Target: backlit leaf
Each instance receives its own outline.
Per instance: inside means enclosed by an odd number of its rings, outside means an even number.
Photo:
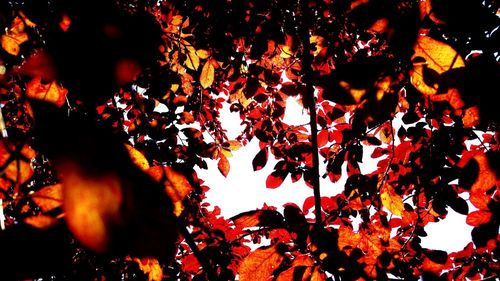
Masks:
[[[31,81],[27,83],[26,93],[27,97],[32,99],[41,100],[52,103],[60,107],[65,103],[68,90],[60,86],[57,82],[53,81],[53,82],[46,84],[41,83],[41,77],[34,77]]]
[[[267,177],[266,182],[266,187],[269,188],[273,189],[279,187],[283,182],[287,174],[288,173],[285,174],[280,171],[274,171]]]
[[[13,182],[18,186],[22,184],[28,180],[32,176],[34,172],[32,167],[30,163],[31,159],[35,157],[35,152],[30,146],[26,145],[21,149],[20,153],[22,157],[17,156],[12,154],[16,148],[8,143],[0,141],[0,166],[6,165],[7,161],[12,160],[5,168],[2,172],[4,173],[5,177]],[[5,186],[2,184],[0,188],[6,188],[9,186]],[[11,157],[15,157],[11,159]]]
[[[47,212],[53,209],[60,207],[62,204],[63,197],[62,190],[62,184],[56,184],[54,185],[47,186],[37,191],[31,195],[32,199],[40,208],[43,212]]]
[[[219,154],[218,168],[221,173],[224,177],[227,177],[228,174],[230,169],[230,164],[227,158],[224,154]]]
[[[191,254],[183,258],[181,263],[182,265],[182,270],[188,273],[194,274],[198,273],[201,267],[201,266],[198,260],[195,256],[194,254]]]
[[[24,222],[36,228],[41,229],[48,229],[58,223],[57,219],[50,216],[44,215],[39,215],[37,216],[31,216],[24,219]]]
[[[426,95],[434,95],[437,91],[437,85],[428,85],[424,79],[424,71],[426,68],[440,74],[453,68],[463,67],[465,64],[462,58],[453,48],[446,44],[426,36],[419,36],[414,48],[415,53],[411,59],[421,58],[426,62],[419,62],[414,64],[414,68],[410,73],[412,84],[421,92]]]
[[[133,163],[138,166],[141,170],[145,171],[149,169],[149,163],[145,156],[139,151],[132,146],[128,144],[125,144],[125,146],[130,156]]]
[[[393,214],[398,216],[402,216],[404,208],[403,201],[401,197],[397,194],[394,191],[391,186],[390,186],[386,184],[381,190],[380,196],[383,206],[387,208]]]
[[[477,211],[471,212],[471,213],[467,215],[466,222],[468,224],[476,227],[480,225],[485,224],[489,222],[492,216],[492,212],[479,210]]]
[[[7,30],[6,34],[1,36],[1,44],[3,49],[8,53],[14,56],[18,56],[20,49],[20,45],[25,42],[29,40],[28,34],[24,30],[25,26],[23,21],[19,17],[15,17],[13,21],[10,28]]]
[[[207,61],[204,65],[201,72],[200,77],[200,83],[203,88],[207,88],[211,86],[214,80],[215,73],[215,69],[211,61]]]
[[[277,251],[276,246],[272,246],[267,248],[260,248],[249,254],[242,262],[238,271],[240,276],[240,281],[267,281],[271,277],[274,270],[277,269],[283,260],[284,257]]]
[[[163,270],[158,260],[154,258],[146,257],[144,258],[135,258],[131,259],[133,260],[138,264],[140,269],[148,276],[148,281],[161,281],[163,277]]]
[[[164,166],[153,166],[146,171],[155,181],[161,182],[165,185],[166,191],[169,196],[174,204],[174,214],[178,216],[181,214],[184,208],[182,204],[182,200],[193,190],[193,188],[186,177],[181,173],[170,167]]]
[[[186,53],[186,57],[185,64],[189,69],[193,70],[197,70],[199,66],[200,62],[200,59],[196,53],[196,49],[195,51],[194,48],[190,47],[192,48],[188,48],[188,50]]]

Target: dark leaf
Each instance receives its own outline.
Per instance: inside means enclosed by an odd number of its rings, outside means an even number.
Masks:
[[[467,215],[469,211],[468,205],[466,201],[462,198],[460,197],[456,197],[450,200],[449,200],[448,204],[454,211],[463,215]]]
[[[279,212],[272,210],[257,210],[253,211],[249,211],[241,213],[231,218],[237,227],[243,228],[259,226],[260,227],[266,227],[277,228],[283,226],[284,217]]]
[[[252,163],[254,171],[256,171],[260,170],[267,164],[268,156],[268,150],[266,146],[265,148],[261,149],[256,155],[253,160]]]

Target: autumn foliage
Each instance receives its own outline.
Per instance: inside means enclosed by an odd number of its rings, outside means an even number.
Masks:
[[[492,280],[500,275],[500,202],[498,173],[499,137],[496,98],[500,76],[498,45],[500,4],[494,1],[409,0],[227,1],[112,1],[32,1],[5,1],[0,4],[0,134],[0,280],[76,280],[294,280]],[[231,173],[232,153],[252,141],[258,141],[260,149],[251,163],[258,172],[275,159],[273,171],[267,176],[266,187],[286,189],[285,180],[311,187],[311,194],[301,205],[267,206],[228,218],[221,216],[221,206],[211,206],[204,198],[209,188],[195,171],[214,161],[223,177]],[[456,253],[421,247],[421,237],[427,236],[426,227],[444,220],[451,209],[472,227],[471,241]],[[283,121],[288,100],[298,100],[310,117],[309,124],[291,125]],[[229,139],[220,117],[224,110],[239,116],[243,129],[237,138]],[[344,182],[335,196],[322,196],[321,191]],[[377,164],[371,172],[363,169],[366,158]],[[320,186],[320,179],[330,182]]]

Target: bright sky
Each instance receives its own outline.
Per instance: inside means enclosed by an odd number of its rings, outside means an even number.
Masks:
[[[276,207],[282,213],[284,204],[290,202],[294,203],[301,207],[305,199],[313,195],[313,190],[305,185],[303,179],[293,184],[289,176],[278,189],[268,189],[265,184],[267,176],[272,172],[276,161],[270,153],[268,164],[261,170],[253,172],[252,161],[259,150],[258,140],[254,138],[249,144],[234,152],[230,159],[230,171],[226,179],[218,170],[216,161],[208,161],[208,170],[197,170],[200,177],[210,189],[206,194],[207,200],[212,206],[219,206],[224,217],[229,218],[242,212],[253,210],[260,208],[265,204]],[[463,249],[471,239],[470,233],[473,228],[465,223],[466,216],[458,214],[448,207],[449,214],[444,220],[437,223],[430,223],[425,229],[428,235],[427,237],[422,237],[422,246],[426,248],[437,249],[448,251],[458,251]],[[288,125],[308,124],[309,116],[302,111],[302,107],[293,100],[288,99],[284,120]],[[239,113],[230,113],[227,109],[222,112],[223,127],[228,128],[228,137],[233,140],[241,131]],[[321,179],[321,196],[332,196],[342,191],[346,179],[345,175],[335,184],[326,179]],[[377,163],[369,158],[370,153],[365,153],[363,173],[371,171]],[[320,159],[320,173],[325,170]],[[469,203],[469,209],[473,207]]]

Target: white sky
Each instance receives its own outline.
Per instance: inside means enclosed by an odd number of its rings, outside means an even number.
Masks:
[[[294,203],[301,207],[305,199],[313,195],[313,190],[305,185],[302,179],[296,183],[292,183],[289,175],[281,186],[275,189],[268,189],[265,184],[267,176],[272,172],[276,161],[271,153],[267,164],[262,170],[253,172],[252,161],[259,150],[258,140],[254,138],[249,144],[234,152],[232,157],[228,158],[230,163],[230,171],[226,179],[218,170],[216,161],[208,161],[208,170],[197,170],[200,177],[210,189],[206,194],[207,200],[212,207],[219,206],[224,217],[229,218],[242,212],[253,210],[260,208],[265,204],[277,207],[279,212],[283,212],[283,204],[290,202]],[[437,223],[430,223],[425,229],[429,236],[421,238],[423,247],[448,251],[460,251],[471,241],[470,233],[473,228],[465,223],[466,216],[459,214],[448,208],[448,216],[443,220]],[[301,106],[289,98],[284,120],[288,125],[308,124],[309,116],[302,112]],[[228,137],[233,140],[241,131],[239,113],[230,113],[227,109],[223,111],[222,121],[224,127],[228,129]],[[332,196],[342,191],[345,181],[345,176],[336,183],[332,183],[328,179],[321,179],[321,196]],[[365,153],[363,173],[368,172],[374,168],[377,163],[369,158],[370,153]],[[325,170],[320,159],[320,173]],[[469,203],[469,209],[473,207]]]

